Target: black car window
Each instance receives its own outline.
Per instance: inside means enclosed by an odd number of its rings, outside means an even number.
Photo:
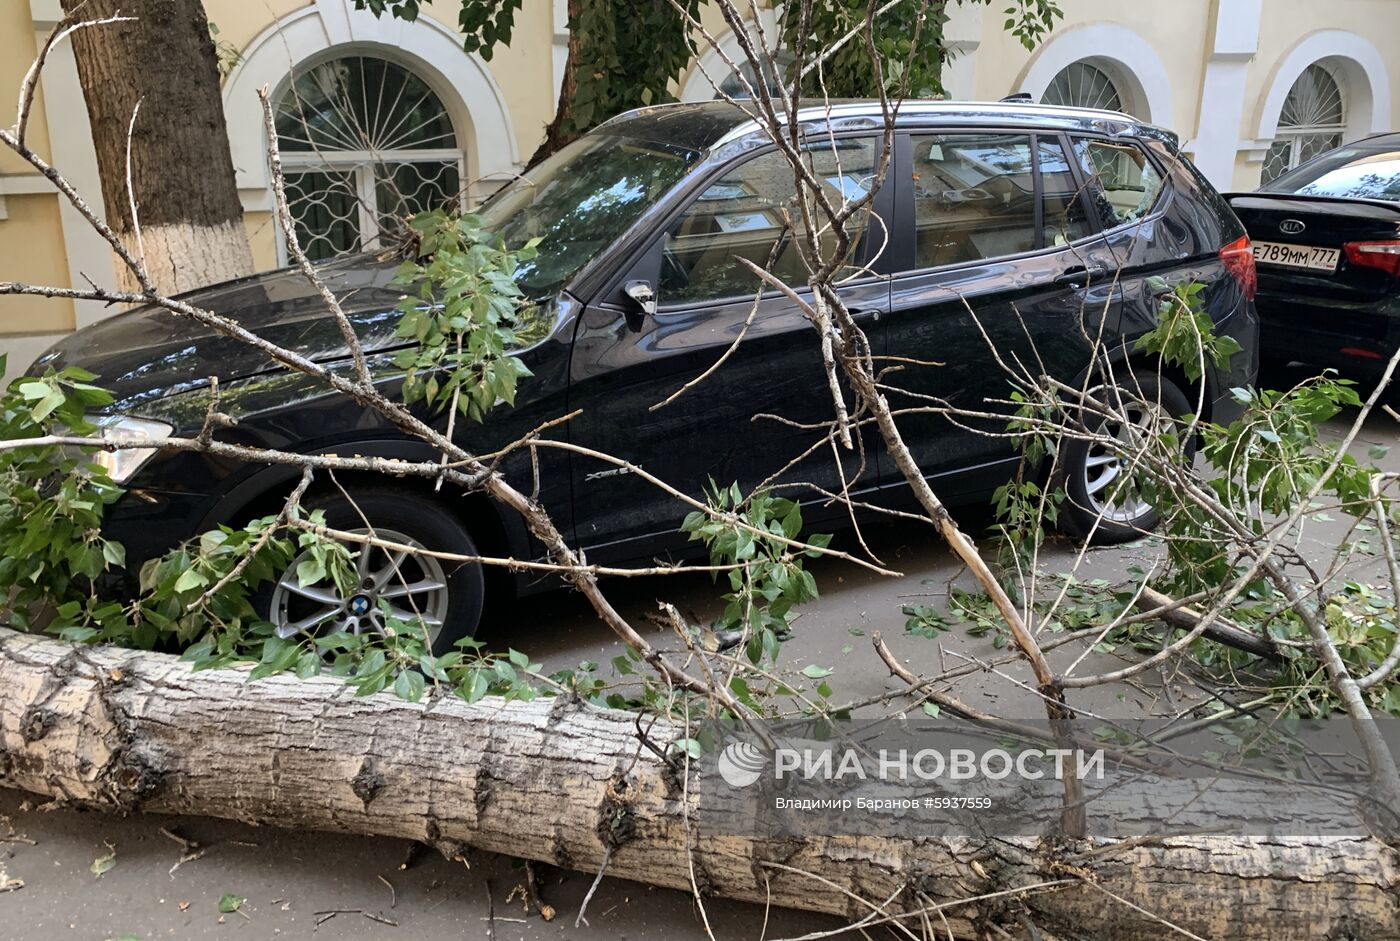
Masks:
[[[921,135],[912,136],[912,174],[915,226],[915,265],[918,270],[1021,253],[1037,248],[1037,220],[1031,135],[1022,134],[982,133]]]
[[[1042,245],[1055,246],[1069,244],[1092,234],[1095,230],[1089,219],[1080,187],[1072,171],[1063,146],[1058,141],[1041,138],[1037,143],[1038,169],[1041,177],[1044,206]]]
[[[627,228],[676,184],[701,157],[697,152],[664,144],[593,132],[577,140],[528,171],[487,202],[480,211],[485,228],[501,236],[513,248],[539,237],[537,256],[521,265],[516,278],[528,295],[536,297],[552,294],[565,285],[586,263],[617,240]]]
[[[1263,187],[1262,191],[1345,198],[1400,200],[1400,150],[1379,151],[1345,148],[1323,156],[1282,176]]]
[[[660,304],[709,301],[755,294],[761,280],[738,259],[743,258],[767,269],[790,286],[802,288],[809,274],[797,247],[802,239],[802,215],[795,202],[795,183],[787,159],[776,150],[753,157],[708,185],[666,234],[658,297]],[[875,141],[865,138],[816,143],[807,150],[809,164],[833,205],[866,196],[874,171]],[[849,221],[847,230],[858,243],[862,239],[869,217],[869,207]],[[821,239],[824,255],[834,250],[835,236],[828,231]],[[859,243],[852,258],[860,258]]]
[[[1142,148],[1132,143],[1081,138],[1075,140],[1074,145],[1078,159],[1090,182],[1088,192],[1091,202],[1100,214],[1103,225],[1107,228],[1139,220],[1151,212],[1164,188],[1164,179]]]

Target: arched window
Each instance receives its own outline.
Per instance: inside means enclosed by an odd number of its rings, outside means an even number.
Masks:
[[[1289,170],[1342,143],[1346,122],[1345,105],[1340,84],[1331,71],[1322,64],[1314,63],[1306,68],[1289,90],[1281,110],[1276,136],[1265,157],[1260,183],[1269,183]]]
[[[715,92],[714,98],[720,98],[722,93],[734,98],[748,98],[747,88],[756,88],[755,77],[755,70],[751,62],[743,61],[736,72],[731,72],[720,84],[719,90]],[[765,61],[765,82],[769,96],[781,96],[783,92],[783,83],[788,77],[788,72],[795,59],[791,53],[779,50],[772,58]],[[740,72],[748,83],[747,87],[740,79]]]
[[[288,199],[302,248],[313,261],[378,247],[383,234],[395,228],[404,217],[441,206],[460,207],[465,170],[463,155],[451,118],[439,97],[422,79],[394,61],[367,55],[351,55],[323,62],[296,73],[278,103],[276,126],[282,150]]]
[[[1119,112],[1124,111],[1123,95],[1117,85],[1106,71],[1086,60],[1072,63],[1057,73],[1048,86],[1041,99],[1045,104],[1106,110]]]

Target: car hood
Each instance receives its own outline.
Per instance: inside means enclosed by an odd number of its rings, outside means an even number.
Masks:
[[[36,361],[30,372],[76,365],[98,376],[98,383],[113,393],[119,402],[147,400],[204,387],[212,375],[224,383],[281,368],[261,351],[192,320],[152,305],[124,311],[63,338]],[[337,324],[313,285],[298,271],[286,269],[232,281],[180,296],[187,303],[226,316],[266,340],[318,362],[329,362],[349,356]],[[340,300],[367,352],[404,344],[393,336],[401,315],[396,309],[404,288],[389,286],[399,263],[358,257],[320,266],[321,277]]]

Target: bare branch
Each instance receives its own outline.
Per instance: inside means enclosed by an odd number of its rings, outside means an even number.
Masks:
[[[79,30],[90,27],[137,21],[137,17],[123,16],[118,10],[114,15],[100,19],[76,22],[73,16],[67,16],[59,22],[49,34],[26,73],[20,85],[15,122],[10,130],[15,140],[24,145],[34,97],[48,56],[58,44]]]

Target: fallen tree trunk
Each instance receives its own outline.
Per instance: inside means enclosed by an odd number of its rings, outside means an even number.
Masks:
[[[416,705],[385,694],[359,699],[339,680],[277,677],[252,683],[232,669],[194,673],[172,656],[106,648],[80,648],[0,629],[0,783],[96,809],[209,815],[251,823],[421,839],[452,855],[474,847],[592,872],[604,864],[613,876],[717,896],[867,918],[881,904],[892,914],[937,905],[954,935],[984,937],[986,923],[1006,924],[1016,937],[1025,913],[1050,937],[1139,938],[1168,936],[1163,919],[1204,937],[1238,940],[1338,937],[1400,938],[1400,855],[1372,838],[1177,836],[1067,849],[1032,838],[998,839],[863,836],[765,839],[736,835],[698,837],[689,826],[697,812],[694,777],[688,782],[638,740],[634,714],[588,708],[561,698],[512,703],[490,697],[472,705],[443,695]],[[662,743],[680,732],[657,725],[651,736]]]

